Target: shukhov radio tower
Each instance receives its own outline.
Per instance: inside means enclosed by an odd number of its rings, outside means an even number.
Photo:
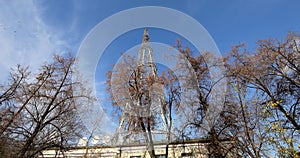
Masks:
[[[160,137],[160,140],[168,132],[170,121],[166,115],[169,115],[165,107],[165,96],[162,84],[158,81],[157,68],[153,56],[153,51],[150,44],[149,40],[149,36],[147,28],[146,28],[143,35],[142,42],[140,49],[138,53],[138,58],[137,63],[129,78],[127,87],[129,92],[130,98],[125,104],[122,113],[119,126],[117,130],[118,138],[118,143],[124,144],[138,142],[144,142],[153,143],[153,137]]]

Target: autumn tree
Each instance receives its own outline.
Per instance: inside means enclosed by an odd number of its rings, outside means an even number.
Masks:
[[[233,143],[223,143],[226,142],[230,142],[234,135],[229,134],[234,128],[229,117],[223,117],[226,115],[218,115],[224,113],[224,109],[228,106],[228,102],[225,101],[228,96],[227,88],[226,72],[224,67],[223,58],[215,56],[213,52],[201,52],[201,55],[195,55],[193,51],[187,46],[183,46],[182,41],[178,39],[174,47],[181,53],[178,57],[177,66],[177,71],[182,72],[177,76],[181,82],[181,88],[183,92],[188,90],[188,93],[180,93],[180,100],[186,100],[185,102],[181,102],[180,108],[186,119],[179,130],[178,135],[183,135],[182,139],[197,138],[207,138],[208,142],[207,147],[208,150],[206,154],[210,155],[210,157],[225,157],[229,154],[233,155],[236,150]]]
[[[11,75],[8,83],[6,86],[2,86],[1,97],[1,133],[0,131],[1,141],[5,141],[7,145],[2,147],[10,146],[11,149],[9,155],[2,155],[9,157],[33,157],[45,150],[51,148],[56,148],[62,151],[66,149],[70,144],[73,141],[81,135],[84,128],[76,112],[76,108],[91,98],[88,91],[84,88],[82,83],[72,80],[72,74],[75,73],[74,66],[75,59],[70,55],[64,57],[62,56],[54,55],[53,62],[44,64],[39,71],[39,73],[30,73],[27,68],[22,68],[20,65]],[[79,91],[75,91],[74,87],[81,90]]]
[[[234,47],[225,60],[225,73],[223,73],[228,80],[228,84],[224,102],[220,104],[223,108],[220,114],[218,121],[213,124],[213,129],[208,129],[214,150],[222,153],[213,153],[224,158],[224,147],[220,146],[217,140],[221,137],[225,137],[232,138],[232,142],[237,148],[227,148],[233,151],[236,151],[238,155],[243,155],[251,157],[260,157],[269,156],[277,150],[276,156],[290,157],[294,157],[298,155],[299,125],[299,51],[299,36],[296,34],[289,34],[284,40],[271,39],[258,41],[257,52],[249,52],[244,45],[239,45]],[[192,114],[191,119],[187,121],[187,126],[194,130],[203,128],[203,124],[202,120],[206,118],[209,113],[206,108],[212,106],[211,102],[212,96],[211,91],[217,82],[213,82],[210,72],[213,66],[218,66],[218,59],[205,53],[200,56],[194,57],[188,47],[183,47],[180,42],[175,46],[188,60],[191,65],[196,76],[197,82],[187,78],[197,86],[195,90],[199,102],[195,104],[185,104],[185,110],[192,106],[197,107]],[[190,135],[197,133],[190,130],[184,130],[189,132],[185,135]]]
[[[114,66],[114,70],[108,72],[107,89],[110,93],[111,100],[113,105],[117,111],[116,111],[119,115],[119,127],[117,133],[117,138],[119,142],[124,143],[134,141],[144,140],[148,145],[148,152],[151,157],[155,157],[153,134],[153,130],[156,129],[159,115],[157,111],[153,109],[153,106],[156,106],[162,102],[153,96],[161,95],[156,93],[157,92],[161,91],[161,86],[157,82],[157,76],[151,75],[141,77],[142,71],[146,71],[142,67],[138,67],[134,57],[123,55],[121,61]]]
[[[264,107],[260,106],[261,102],[260,101],[261,97],[260,94],[248,87],[246,83],[241,81],[234,76],[230,76],[231,72],[227,72],[228,76],[230,80],[229,84],[229,94],[226,99],[227,105],[224,109],[221,115],[221,118],[224,118],[224,126],[228,126],[231,130],[225,134],[235,139],[231,140],[236,147],[237,151],[240,155],[254,158],[261,157],[266,157],[271,153],[272,149],[268,143],[269,137],[269,130],[264,128],[267,123],[265,120],[267,116],[263,113]]]
[[[249,107],[252,109],[259,109],[260,114],[247,121],[248,126],[244,126],[249,136],[246,136],[249,138],[261,131],[269,133],[255,139],[248,139],[250,145],[255,156],[253,157],[260,157],[259,151],[262,145],[262,141],[265,141],[277,151],[276,156],[285,157],[296,157],[299,153],[298,145],[300,124],[299,119],[300,110],[299,105],[299,67],[300,60],[299,43],[299,35],[292,33],[282,40],[274,39],[260,40],[257,44],[256,52],[251,52],[243,45],[234,46],[230,55],[229,68],[235,79],[243,88],[239,87],[239,89],[246,89],[244,96],[247,100],[252,99],[251,104],[244,102],[244,107]],[[259,121],[259,126],[251,121],[254,119]],[[253,115],[255,111],[251,110],[248,115]],[[250,97],[255,95],[255,98]]]

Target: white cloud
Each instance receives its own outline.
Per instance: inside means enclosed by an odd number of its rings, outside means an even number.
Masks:
[[[59,53],[61,46],[67,44],[59,39],[59,35],[57,33],[51,32],[49,28],[46,26],[41,17],[38,9],[36,4],[32,1],[1,1],[0,4],[0,75],[0,82],[6,79],[9,73],[10,68],[15,66],[18,64],[27,65],[33,68],[36,68],[43,63],[51,58],[53,53]]]

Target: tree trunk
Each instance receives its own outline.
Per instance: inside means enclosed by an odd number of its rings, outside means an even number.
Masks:
[[[144,137],[146,138],[147,147],[147,151],[149,154],[151,158],[155,158],[155,153],[153,141],[152,139],[151,128],[149,120],[149,118],[147,118],[147,122],[148,120],[147,125],[148,125],[146,129],[144,122],[143,123],[142,118],[140,118],[140,121],[142,129],[144,133]]]

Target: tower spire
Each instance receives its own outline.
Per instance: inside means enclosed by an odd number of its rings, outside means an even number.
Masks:
[[[143,77],[150,75],[157,76],[157,69],[154,60],[153,55],[153,51],[149,41],[150,39],[147,28],[144,29],[144,34],[143,34],[141,47],[138,53],[138,61],[137,66],[136,68],[141,70],[142,69],[146,69],[142,71],[147,74],[140,74],[145,76]]]
[[[145,28],[144,31],[142,43],[143,43],[149,42],[149,38],[150,40],[148,32],[148,28]]]

